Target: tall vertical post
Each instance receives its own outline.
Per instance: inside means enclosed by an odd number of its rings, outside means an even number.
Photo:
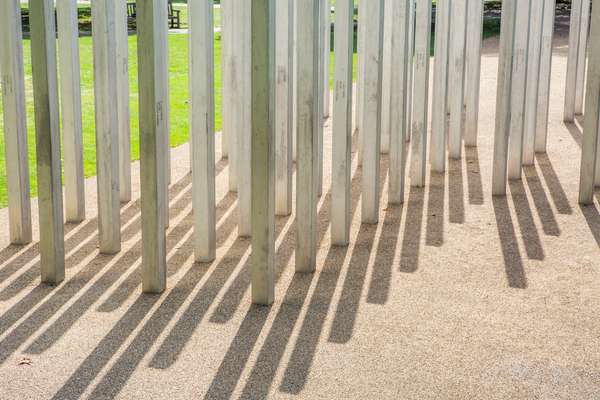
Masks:
[[[331,240],[334,245],[348,246],[351,220],[351,158],[352,124],[352,95],[354,28],[353,18],[354,10],[353,0],[337,0],[336,5],[334,30],[334,54],[335,60],[333,106],[333,124],[331,210]]]
[[[58,90],[56,54],[56,37],[53,0],[30,0],[29,6],[30,12],[33,95],[35,112],[37,171],[40,243],[41,280],[45,283],[57,284],[64,280],[65,274],[63,211],[61,171]]]
[[[450,22],[451,0],[438,0],[436,4],[435,41],[432,111],[432,122],[430,152],[430,160],[432,171],[441,172],[445,171],[446,165],[447,106],[448,100],[448,78],[450,35]]]
[[[322,16],[323,24],[323,60],[324,64],[323,73],[323,117],[327,119],[330,115],[330,87],[329,83],[330,79],[330,68],[331,38],[331,0],[323,0],[323,12]]]
[[[238,236],[247,237],[251,235],[251,127],[251,104],[250,81],[251,77],[250,60],[250,18],[251,2],[245,1],[237,3],[234,12],[235,27],[236,65],[236,110],[237,114],[235,118],[237,139],[236,158],[237,168],[238,216]]]
[[[527,74],[525,104],[524,128],[523,151],[523,165],[533,165],[535,157],[535,139],[538,110],[541,55],[544,7],[545,7],[544,1],[533,1],[531,5],[531,12],[529,38],[529,42]]]
[[[480,91],[482,36],[483,32],[483,1],[467,1],[467,30],[465,58],[465,93],[464,104],[465,112],[464,141],[466,146],[477,146]]]
[[[97,191],[98,205],[99,245],[100,253],[111,254],[120,251],[120,211],[119,188],[119,161],[118,112],[116,99],[117,95],[117,83],[115,79],[117,66],[116,49],[115,14],[115,0],[95,0],[92,4],[92,21],[94,25],[93,40],[94,66],[94,88],[96,131]]]
[[[392,28],[391,64],[395,66],[391,74],[391,96],[390,101],[391,105],[390,138],[390,158],[388,203],[397,204],[404,202],[406,139],[406,125],[407,113],[406,104],[408,96],[407,90],[408,82],[408,69],[412,63],[409,59],[409,25],[410,0],[393,0],[390,17],[394,20]]]
[[[241,70],[237,67],[240,63],[239,40],[239,8],[234,6],[233,0],[225,0],[221,3],[222,35],[222,86],[223,92],[222,96],[223,106],[222,118],[223,124],[223,137],[226,141],[228,162],[228,183],[229,191],[233,192],[237,192],[238,184],[237,176],[238,170],[238,145],[240,126],[240,106],[241,102],[239,90],[241,86]]]
[[[293,84],[294,80],[293,73],[293,57],[294,5],[293,0],[280,0],[276,8],[277,17],[275,22],[277,31],[276,40],[276,109],[275,113],[276,145],[276,214],[283,216],[290,215],[292,211],[293,163],[292,145],[293,135]]]
[[[58,0],[56,3],[60,81],[60,91],[64,161],[65,209],[65,217],[68,222],[79,222],[85,219],[84,169],[83,162],[82,120],[80,72],[78,13],[76,0]]]
[[[362,146],[362,137],[363,129],[362,129],[364,94],[364,76],[365,54],[364,54],[366,45],[365,36],[365,15],[368,3],[367,0],[359,0],[358,7],[357,52],[357,79],[356,88],[357,95],[355,116],[358,133],[358,149],[357,154],[358,164],[362,166],[362,155],[363,151]]]
[[[448,149],[450,158],[456,159],[460,159],[462,155],[462,147],[464,120],[465,74],[465,59],[467,24],[467,0],[452,0],[450,46],[448,81],[449,115]]]
[[[274,237],[275,225],[274,221],[275,211],[275,131],[274,127],[275,99],[274,80],[275,72],[275,0],[252,0],[251,5],[251,95],[252,112],[251,114],[252,156],[252,257],[251,263],[252,299],[254,304],[269,305],[274,301],[275,250]]]
[[[517,4],[518,0],[504,0],[502,4],[502,12],[497,83],[496,106],[493,160],[492,185],[492,194],[495,196],[502,196],[506,195],[507,178],[507,161],[511,114],[511,98],[513,62],[513,54],[515,34],[515,21]]]
[[[167,10],[164,0],[137,0],[138,77],[139,87],[140,164],[142,244],[142,284],[144,293],[160,293],[166,289],[166,261],[165,204],[167,200],[164,188],[166,176],[164,171],[166,167],[165,137],[168,131],[167,122],[165,116],[167,95],[165,91],[166,86],[163,81],[168,77],[163,73],[167,46],[166,42]]]
[[[354,115],[355,125],[360,133],[360,127],[362,111],[362,95],[363,87],[362,82],[363,76],[362,71],[364,55],[363,54],[364,46],[363,42],[364,24],[364,11],[366,7],[366,0],[359,0],[358,5],[358,21],[357,32],[357,60],[356,89],[356,111]],[[359,139],[359,147],[361,145]]]
[[[416,14],[416,9],[415,0],[409,0],[409,47],[409,59],[410,61],[408,74],[407,93],[407,118],[406,122],[407,126],[406,135],[406,140],[409,141],[412,135],[412,124],[413,104],[414,88],[415,56],[415,44]]]
[[[529,41],[531,0],[521,0],[518,4],[516,17],[516,21],[514,45],[514,56],[512,77],[511,106],[510,136],[509,143],[508,166],[508,179],[512,180],[521,178],[522,171],[523,149],[525,122],[525,103],[527,81],[529,48]]]
[[[323,121],[319,121],[319,83],[320,79],[319,68],[320,53],[319,49],[320,35],[319,20],[320,10],[320,0],[297,0],[296,14],[297,18],[297,57],[299,61],[297,65],[297,136],[298,146],[297,150],[296,217],[297,237],[295,257],[295,267],[297,272],[313,272],[316,266],[317,234],[317,195],[318,173],[318,126]]]
[[[582,0],[580,22],[580,27],[578,51],[577,72],[577,79],[575,95],[575,114],[580,116],[583,112],[585,89],[587,58],[587,53],[589,29],[590,12],[591,4],[590,0]]]
[[[189,90],[191,99],[190,110],[190,121],[192,180],[192,198],[194,213],[194,246],[195,260],[201,262],[209,262],[214,260],[216,251],[215,187],[215,167],[214,118],[215,112],[214,89],[214,42],[213,9],[212,1],[204,0],[202,1],[193,1],[188,4],[189,26]]]
[[[3,44],[0,48],[0,82],[2,93],[3,115],[8,196],[9,230],[11,244],[25,244],[31,242],[32,238],[29,173],[25,99],[24,76],[24,68],[20,0],[6,0],[0,3],[0,40]]]
[[[115,4],[115,13],[116,51],[117,65],[116,70],[117,92],[118,133],[119,147],[119,181],[120,201],[124,203],[131,201],[131,155],[130,132],[129,77],[129,69],[128,64],[129,60],[128,47],[128,25],[127,6],[126,2],[117,0]]]
[[[581,20],[583,4],[585,0],[573,0],[571,3],[570,28],[566,76],[565,93],[564,122],[574,122],[576,99],[577,77],[578,69],[581,27]]]
[[[417,0],[416,6],[415,45],[415,58],[414,81],[412,126],[411,141],[411,186],[424,187],[426,176],[427,155],[428,123],[429,95],[429,64],[430,54],[431,20],[432,5],[430,0]]]
[[[363,134],[361,135],[363,155],[362,172],[363,170],[361,207],[362,211],[362,223],[377,223],[379,218],[380,188],[380,156],[381,122],[382,55],[383,51],[383,28],[384,0],[375,0],[365,9],[365,37],[369,44],[364,50],[364,65],[363,69],[364,91],[362,117],[362,124]]]
[[[323,144],[324,122],[325,81],[324,80],[325,68],[324,49],[325,45],[324,36],[324,2],[327,0],[321,0],[320,7],[319,22],[320,36],[319,45],[319,86],[318,109],[319,113],[318,118],[319,123],[318,126],[318,172],[317,195],[319,198],[322,194],[323,182]]]
[[[537,116],[535,140],[535,152],[545,153],[546,149],[548,126],[549,105],[552,63],[555,11],[555,0],[545,0],[544,12],[542,26],[542,32],[540,62]]]
[[[383,50],[382,87],[382,108],[381,117],[382,121],[381,136],[381,154],[388,154],[390,146],[390,136],[391,114],[390,104],[391,92],[391,74],[392,66],[391,62],[392,54],[392,26],[395,21],[392,18],[392,14],[393,0],[384,0],[384,19]]]
[[[221,149],[221,154],[223,158],[229,158],[229,166],[230,164],[229,175],[234,174],[235,170],[231,167],[232,157],[229,157],[230,149],[236,146],[231,146],[231,138],[234,136],[232,132],[233,130],[232,120],[234,111],[232,107],[233,97],[235,94],[232,89],[233,75],[232,64],[233,34],[233,12],[234,0],[221,0],[220,6],[221,28],[220,37],[221,35],[221,65],[222,87],[222,126]]]
[[[163,57],[159,65],[160,69],[160,75],[166,78],[159,80],[163,85],[162,90],[165,96],[164,103],[164,111],[163,116],[165,121],[166,133],[164,136],[164,143],[162,150],[165,154],[165,166],[164,170],[165,176],[163,187],[165,200],[163,210],[165,217],[164,221],[165,225],[165,229],[169,227],[170,223],[169,212],[169,186],[171,182],[171,161],[170,138],[170,131],[171,127],[170,120],[169,64],[168,38],[169,30],[169,24],[167,22],[157,34],[160,35],[162,45],[161,49]],[[165,14],[168,22],[168,4],[166,6],[163,1],[163,8],[166,8]]]
[[[298,68],[297,45],[297,11],[298,3],[294,1],[293,6],[293,41],[292,39],[293,47],[293,65],[292,71],[293,79],[293,98],[292,103],[293,101],[292,109],[293,107],[292,120],[292,153],[294,163],[297,157],[297,115],[296,111],[297,107],[297,72]]]
[[[585,107],[585,114],[583,134],[581,167],[580,172],[579,204],[592,204],[594,200],[594,188],[595,172],[597,168],[598,160],[598,145],[600,109],[600,47],[596,46],[590,46],[588,78],[587,83]],[[600,8],[594,7],[592,11],[591,32],[590,36],[592,43],[596,40],[600,40]]]

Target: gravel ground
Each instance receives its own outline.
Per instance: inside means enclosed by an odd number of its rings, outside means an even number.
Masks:
[[[95,179],[87,180],[88,220],[79,225],[66,225],[67,279],[58,288],[40,285],[37,245],[15,247],[7,245],[7,229],[0,232],[0,348],[0,399],[120,398],[125,399],[255,398],[526,399],[588,399],[600,397],[599,319],[600,299],[600,217],[598,205],[582,208],[577,203],[581,126],[562,124],[566,37],[557,39],[554,63],[548,155],[539,155],[535,166],[525,169],[523,181],[511,182],[508,197],[492,199],[490,187],[497,63],[495,38],[485,42],[482,71],[482,92],[479,148],[467,150],[463,161],[450,162],[447,174],[430,176],[426,189],[407,189],[407,201],[402,207],[388,207],[383,183],[380,224],[360,226],[360,169],[354,167],[352,244],[347,248],[331,247],[328,229],[330,196],[327,189],[320,203],[320,246],[317,273],[294,275],[294,218],[277,218],[277,291],[275,304],[270,308],[250,306],[248,262],[249,240],[236,238],[236,196],[226,193],[227,162],[218,161],[218,255],[213,264],[192,264],[191,196],[187,145],[173,150],[173,184],[171,188],[171,225],[168,231],[169,265],[168,290],[160,296],[141,295],[139,267],[140,263],[139,200],[122,206],[123,251],[111,257],[97,254]],[[325,131],[326,156],[331,154],[330,120]],[[138,163],[134,165],[134,199],[139,197]],[[330,157],[325,157],[325,187],[329,188]],[[7,210],[0,210],[0,223],[7,227]],[[387,157],[383,157],[382,179],[385,184]]]

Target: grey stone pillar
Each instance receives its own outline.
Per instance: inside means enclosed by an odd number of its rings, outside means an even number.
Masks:
[[[391,64],[395,66],[391,73],[391,109],[395,111],[391,113],[389,185],[388,200],[389,204],[398,204],[403,203],[404,199],[406,156],[406,121],[408,117],[406,104],[409,96],[407,91],[409,68],[412,64],[408,56],[410,45],[409,29],[410,25],[410,9],[409,0],[393,0],[391,15],[394,22],[392,28]]]
[[[481,1],[469,1],[467,4],[467,23],[465,61],[465,111],[464,140],[465,146],[477,146],[479,112],[480,100],[481,66],[481,56],[483,36],[483,19],[484,3]]]
[[[335,13],[334,53],[335,57],[333,117],[332,174],[331,217],[331,240],[334,245],[348,245],[351,221],[351,162],[352,128],[352,102],[354,30],[354,5],[353,0],[338,0],[336,4]]]
[[[584,204],[593,204],[594,200],[594,189],[595,173],[598,162],[598,145],[600,109],[600,46],[590,46],[588,78],[586,92],[584,129],[583,131],[582,154],[580,176],[579,203]],[[593,44],[596,40],[600,40],[600,8],[594,7],[592,11],[591,32],[590,39]]]
[[[117,71],[115,15],[115,0],[93,0],[92,7],[94,70],[94,87],[96,134],[97,195],[98,204],[99,246],[101,253],[110,254],[119,252],[121,247],[120,222],[119,175],[119,150],[117,92],[117,80],[115,79]]]
[[[510,135],[509,142],[508,165],[508,180],[520,179],[522,174],[523,147],[525,123],[525,107],[526,87],[528,79],[529,33],[531,4],[531,0],[520,0],[518,4],[516,15],[515,30],[513,68],[511,79],[512,83],[511,96]]]
[[[538,93],[539,93],[535,140],[535,151],[543,153],[546,151],[546,147],[548,128],[549,102],[552,65],[553,44],[555,11],[555,0],[545,0],[545,4],[543,20],[543,26],[541,50],[540,59],[541,57],[540,68],[540,76]]]
[[[19,0],[5,0],[0,3],[0,42],[4,45],[0,46],[0,82],[2,93],[3,115],[8,195],[9,229],[11,244],[25,244],[31,242],[32,237],[28,154],[25,97],[22,31]]]
[[[517,0],[504,0],[502,4],[502,16],[500,40],[498,73],[497,86],[496,109],[494,141],[493,167],[492,184],[492,194],[496,196],[502,196],[506,195],[507,178],[507,162],[511,115],[511,99],[514,39],[515,33],[515,21],[517,5]]]
[[[369,45],[365,46],[363,74],[364,84],[362,122],[363,135],[361,135],[363,155],[362,172],[363,172],[361,205],[362,211],[362,223],[377,223],[379,216],[380,192],[380,151],[381,129],[381,103],[383,36],[383,22],[384,0],[375,0],[366,7],[365,16],[365,35]]]
[[[252,245],[251,266],[252,300],[254,304],[269,305],[274,301],[275,255],[274,231],[275,227],[275,131],[274,127],[275,117],[275,92],[274,88],[275,68],[275,0],[252,0],[251,5],[251,97],[252,111],[251,115],[252,205]]]
[[[209,262],[215,259],[216,245],[215,188],[215,164],[214,121],[215,109],[214,90],[214,48],[213,7],[212,1],[206,0],[188,2],[189,28],[189,61],[190,115],[192,182],[192,192],[195,242],[195,261]]]
[[[56,37],[53,0],[30,0],[29,5],[30,12],[33,94],[34,98],[36,139],[37,171],[40,238],[40,253],[41,279],[43,283],[57,284],[64,280],[65,274],[64,236],[60,144],[58,90],[56,55]]]
[[[292,211],[293,163],[292,145],[293,135],[293,88],[294,84],[293,67],[294,53],[293,49],[294,17],[294,0],[280,0],[277,4],[277,17],[275,22],[277,31],[276,40],[276,110],[275,114],[276,144],[276,214],[283,216],[290,215]]]
[[[166,289],[166,257],[165,216],[166,191],[165,172],[166,164],[165,137],[168,133],[167,121],[165,116],[167,96],[164,82],[168,77],[165,72],[167,45],[167,9],[165,0],[137,0],[138,60],[140,148],[142,246],[142,271],[143,291],[147,293],[159,293]]]
[[[56,4],[58,33],[58,44],[60,79],[60,90],[63,146],[64,152],[65,217],[68,222],[79,222],[85,219],[84,169],[83,160],[82,125],[79,43],[79,36],[77,6],[77,0],[57,0]]]
[[[298,272],[313,272],[316,266],[317,224],[318,146],[318,131],[320,122],[319,117],[319,81],[321,81],[319,71],[319,62],[320,54],[319,50],[320,32],[319,16],[320,0],[297,0],[297,53],[298,61],[297,78],[297,139],[298,143],[297,154],[297,169],[296,214],[297,237],[295,259],[295,267]]]
[[[428,138],[429,81],[430,48],[431,28],[431,1],[427,0],[417,0],[416,6],[415,45],[415,58],[414,81],[412,125],[411,140],[411,160],[410,173],[412,186],[421,187],[425,185],[427,160]]]
[[[119,181],[120,201],[123,203],[131,201],[131,154],[130,131],[130,111],[129,72],[128,61],[129,63],[128,46],[128,26],[127,5],[126,1],[117,0],[115,7],[116,58],[117,64],[116,70],[117,90],[118,137],[119,143]]]
[[[446,148],[448,96],[448,80],[449,58],[450,36],[450,24],[451,0],[438,0],[436,4],[435,41],[433,84],[432,113],[431,120],[432,126],[431,130],[430,161],[432,170],[438,172],[444,172],[446,167]]]

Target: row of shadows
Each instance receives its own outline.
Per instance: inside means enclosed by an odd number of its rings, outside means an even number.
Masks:
[[[251,242],[247,239],[237,237],[215,264],[197,264],[187,270],[166,296],[139,295],[53,398],[79,398],[112,360],[114,355],[138,328],[142,327],[93,389],[91,397],[113,397],[120,392],[137,367],[171,322],[173,326],[149,362],[152,368],[166,369],[174,364],[228,281],[232,280],[209,318],[209,322],[221,324],[229,322],[239,308],[250,284],[248,258]],[[290,337],[304,304],[309,305],[287,368],[279,390],[294,394],[300,393],[306,382],[336,287],[341,284],[341,293],[328,337],[331,343],[346,343],[351,339],[378,226],[362,224],[352,248],[330,247],[321,268],[312,297],[308,296],[314,275],[297,273],[292,279],[243,390],[243,397],[267,397]],[[118,309],[136,292],[140,281],[141,244],[138,240],[122,254],[109,256],[96,254],[97,233],[95,220],[90,220],[81,226],[67,226],[67,266],[86,265],[56,290],[44,285],[35,286],[18,302],[0,316],[0,334],[9,332],[0,342],[0,365],[4,362],[51,319],[71,299],[79,295],[24,351],[39,355],[57,342],[105,294],[111,292],[97,307],[97,311],[110,312]],[[368,303],[385,304],[390,290],[395,251],[383,251],[398,246],[403,208],[407,207],[404,233],[401,245],[400,271],[410,273],[418,269],[425,196],[428,191],[425,245],[440,247],[444,244],[446,174],[432,174],[427,189],[411,188],[405,206],[388,206],[383,221],[367,296]],[[508,201],[512,198],[529,259],[543,259],[543,250],[523,184],[515,182],[511,184],[511,198],[494,198],[493,203],[509,286],[524,289],[527,284]],[[269,316],[270,308],[252,306],[246,314],[206,394],[206,398],[226,398],[231,396]],[[193,254],[190,178],[186,176],[170,188],[170,217],[174,224],[168,231],[169,277],[179,272]],[[0,300],[8,300],[26,290],[37,277],[39,266],[37,244],[23,250],[11,246],[0,252],[0,284],[20,273],[0,293]],[[545,234],[558,236],[560,232],[548,198],[542,186],[536,167],[529,167],[525,172],[525,181],[530,191]],[[449,162],[448,181],[448,218],[451,223],[463,223],[465,219],[463,163]],[[295,221],[289,218],[277,218],[277,280],[293,257]],[[558,213],[570,214],[572,210],[549,159],[541,155],[538,164]],[[465,159],[469,205],[482,205],[484,201],[477,149],[467,149]],[[222,246],[236,228],[235,195],[226,194],[217,205],[218,245]],[[140,229],[139,201],[124,206],[121,214],[124,241],[134,238]],[[329,224],[330,192],[323,196],[319,211],[319,242],[323,241]],[[355,167],[352,202],[354,214],[359,203],[361,170]],[[386,182],[387,159],[383,158],[381,182]],[[178,320],[172,319],[188,299],[189,304]],[[227,162],[219,161],[217,173],[224,171]],[[36,310],[13,328],[35,306]]]

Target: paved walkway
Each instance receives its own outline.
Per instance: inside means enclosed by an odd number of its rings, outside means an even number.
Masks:
[[[579,208],[577,198],[581,129],[579,124],[565,126],[562,121],[565,63],[564,38],[558,41],[554,66],[548,155],[540,155],[534,167],[526,168],[523,181],[511,183],[509,197],[492,199],[490,191],[496,65],[495,40],[487,41],[482,70],[482,100],[479,148],[467,150],[463,161],[450,162],[447,174],[430,176],[426,189],[407,189],[407,202],[401,207],[387,207],[383,188],[380,225],[360,225],[360,169],[354,165],[352,244],[347,248],[329,246],[330,120],[325,131],[325,193],[319,205],[320,241],[317,273],[294,275],[294,218],[277,218],[277,291],[275,304],[269,308],[250,306],[248,259],[250,241],[236,237],[236,196],[226,192],[227,161],[218,161],[218,258],[213,264],[192,264],[191,196],[187,145],[173,150],[173,184],[170,191],[169,266],[168,291],[159,297],[140,294],[140,228],[139,199],[122,206],[123,252],[113,256],[98,255],[94,179],[87,180],[88,220],[79,225],[67,225],[67,280],[56,288],[40,285],[38,246],[8,247],[5,229],[0,235],[0,399],[140,398],[147,399],[233,398],[368,399],[591,399],[600,397],[600,318],[600,205]],[[138,163],[134,163],[134,199],[139,197]],[[6,227],[6,210],[1,210],[0,223]],[[383,158],[382,178],[385,182],[387,158]]]

